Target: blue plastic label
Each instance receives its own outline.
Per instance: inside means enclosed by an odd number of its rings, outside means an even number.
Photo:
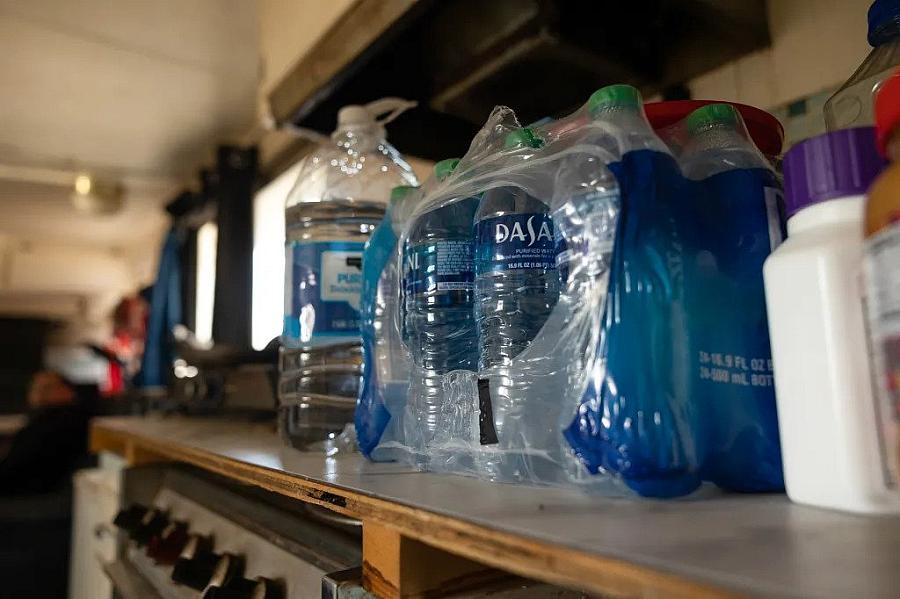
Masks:
[[[411,294],[441,291],[466,291],[474,289],[473,245],[470,239],[447,239],[413,246],[405,251],[404,278],[405,293]]]
[[[609,165],[621,189],[621,207],[612,254],[605,310],[593,368],[573,422],[563,433],[575,452],[591,472],[612,472],[621,476],[628,486],[644,496],[671,497],[686,494],[700,485],[696,427],[684,354],[687,343],[683,290],[683,240],[677,223],[692,192],[672,157],[659,151],[641,150],[626,153],[620,162]]]
[[[692,396],[703,422],[708,424],[703,437],[704,477],[727,489],[750,492],[779,490],[782,486],[779,440],[775,404],[774,384],[762,271],[765,260],[782,239],[781,194],[773,175],[766,169],[737,169],[715,175],[694,184],[695,192],[686,201],[686,211],[692,218],[683,225],[690,232],[685,237],[685,300],[690,333]]]
[[[355,242],[325,241],[321,242],[289,242],[286,246],[286,278],[284,336],[306,342],[321,338],[359,335],[359,313],[362,284],[362,255],[365,243]]]
[[[753,492],[781,490],[783,483],[762,274],[764,260],[783,236],[780,193],[775,178],[768,169],[736,169],[696,181],[684,180],[670,156],[640,150],[626,154],[621,162],[608,165],[622,188],[622,204],[610,269],[606,309],[593,372],[572,425],[564,431],[568,441],[590,470],[618,472],[632,489],[645,496],[669,497],[689,493],[703,478],[727,489]]]
[[[532,269],[551,270],[556,268],[556,250],[551,217],[544,213],[527,213],[523,214],[510,214],[482,220],[475,224],[475,233],[477,248],[478,271]]]
[[[379,380],[379,369],[377,365],[376,349],[382,317],[378,309],[380,298],[393,301],[395,286],[379,289],[385,269],[394,255],[398,240],[391,225],[392,214],[389,209],[382,222],[377,226],[365,247],[363,258],[363,281],[361,299],[361,331],[364,366],[360,383],[360,391],[354,418],[358,444],[362,453],[371,458],[391,417],[384,401],[384,386],[393,382]],[[381,330],[381,336],[386,332]]]

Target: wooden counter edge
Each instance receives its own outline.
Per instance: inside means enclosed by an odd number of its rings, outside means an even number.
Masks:
[[[159,441],[136,432],[105,426],[103,419],[92,421],[90,432],[90,448],[93,453],[105,451],[121,455],[131,465],[168,461],[184,462],[229,478],[298,500],[315,504],[378,526],[394,530],[401,535],[455,555],[526,577],[586,591],[624,597],[666,597],[690,599],[742,597],[746,595],[684,578],[645,566],[586,552],[493,529],[422,509],[362,494],[295,475],[250,464],[184,445]]]

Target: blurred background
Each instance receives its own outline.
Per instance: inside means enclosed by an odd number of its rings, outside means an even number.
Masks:
[[[389,137],[425,179],[430,160],[461,154],[494,104],[513,105],[524,121],[562,114],[580,104],[591,90],[610,81],[634,82],[649,97],[737,100],[775,112],[785,125],[789,142],[818,132],[821,103],[866,54],[866,0],[657,0],[637,9],[574,1],[500,0],[482,5],[471,0],[384,2],[293,0],[76,0],[0,1],[0,84],[5,91],[0,124],[0,334],[3,345],[0,414],[21,413],[29,376],[45,365],[77,381],[102,381],[108,373],[101,354],[84,346],[128,345],[123,335],[114,343],[114,311],[123,298],[134,299],[155,280],[163,237],[176,219],[192,219],[181,251],[193,258],[184,263],[181,320],[201,342],[220,341],[261,349],[281,331],[283,199],[292,182],[292,169],[312,144],[294,126],[329,135],[341,106],[393,95],[417,100],[420,105],[389,128]],[[219,220],[230,221],[220,180],[225,176],[244,176],[251,198],[240,207],[238,238],[222,239]],[[228,331],[213,336],[215,300],[237,302]],[[243,273],[230,269],[235,284],[215,279],[217,257],[241,262]],[[237,156],[248,164],[234,169]],[[219,298],[227,290],[240,297]]]

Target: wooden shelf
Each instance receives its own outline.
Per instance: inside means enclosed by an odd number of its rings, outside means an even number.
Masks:
[[[793,597],[896,597],[900,592],[900,518],[859,516],[799,506],[778,495],[743,496],[719,495],[702,499],[665,502],[603,497],[570,490],[493,484],[463,477],[420,473],[397,464],[371,464],[357,454],[329,458],[284,447],[270,427],[220,420],[141,418],[95,419],[91,436],[92,450],[117,452],[133,464],[161,461],[181,461],[299,500],[319,505],[364,521],[364,560],[367,541],[388,533],[522,576],[598,593],[632,597],[687,597],[762,596]]]

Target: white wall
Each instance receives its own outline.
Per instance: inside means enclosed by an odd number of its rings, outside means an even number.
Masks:
[[[109,312],[123,294],[131,293],[154,280],[161,238],[168,221],[162,205],[195,178],[196,168],[205,151],[220,141],[243,132],[255,121],[259,75],[258,0],[44,0],[31,2],[0,0],[0,89],[5,91],[0,121],[0,315],[45,317],[66,321],[65,340],[100,339],[109,329]],[[82,171],[121,181],[125,190],[125,207],[116,215],[88,215],[75,210],[69,197],[74,176]],[[285,23],[285,35],[297,25]]]
[[[262,62],[262,76],[259,90],[261,99],[265,97],[289,70],[357,0],[258,0],[259,18],[260,55]]]
[[[867,11],[872,0],[768,0],[768,14],[772,43],[771,47],[747,56],[692,80],[689,84],[693,97],[700,99],[715,99],[741,102],[767,109],[784,104],[818,91],[835,86],[848,79],[870,50],[866,40],[867,28]]]
[[[132,293],[153,280],[158,246],[155,240],[148,240],[146,245],[133,247],[130,254],[119,250],[91,245],[17,239],[0,235],[0,314],[11,316],[51,318],[66,323],[57,336],[60,342],[102,341],[111,331],[110,314],[122,296]]]

